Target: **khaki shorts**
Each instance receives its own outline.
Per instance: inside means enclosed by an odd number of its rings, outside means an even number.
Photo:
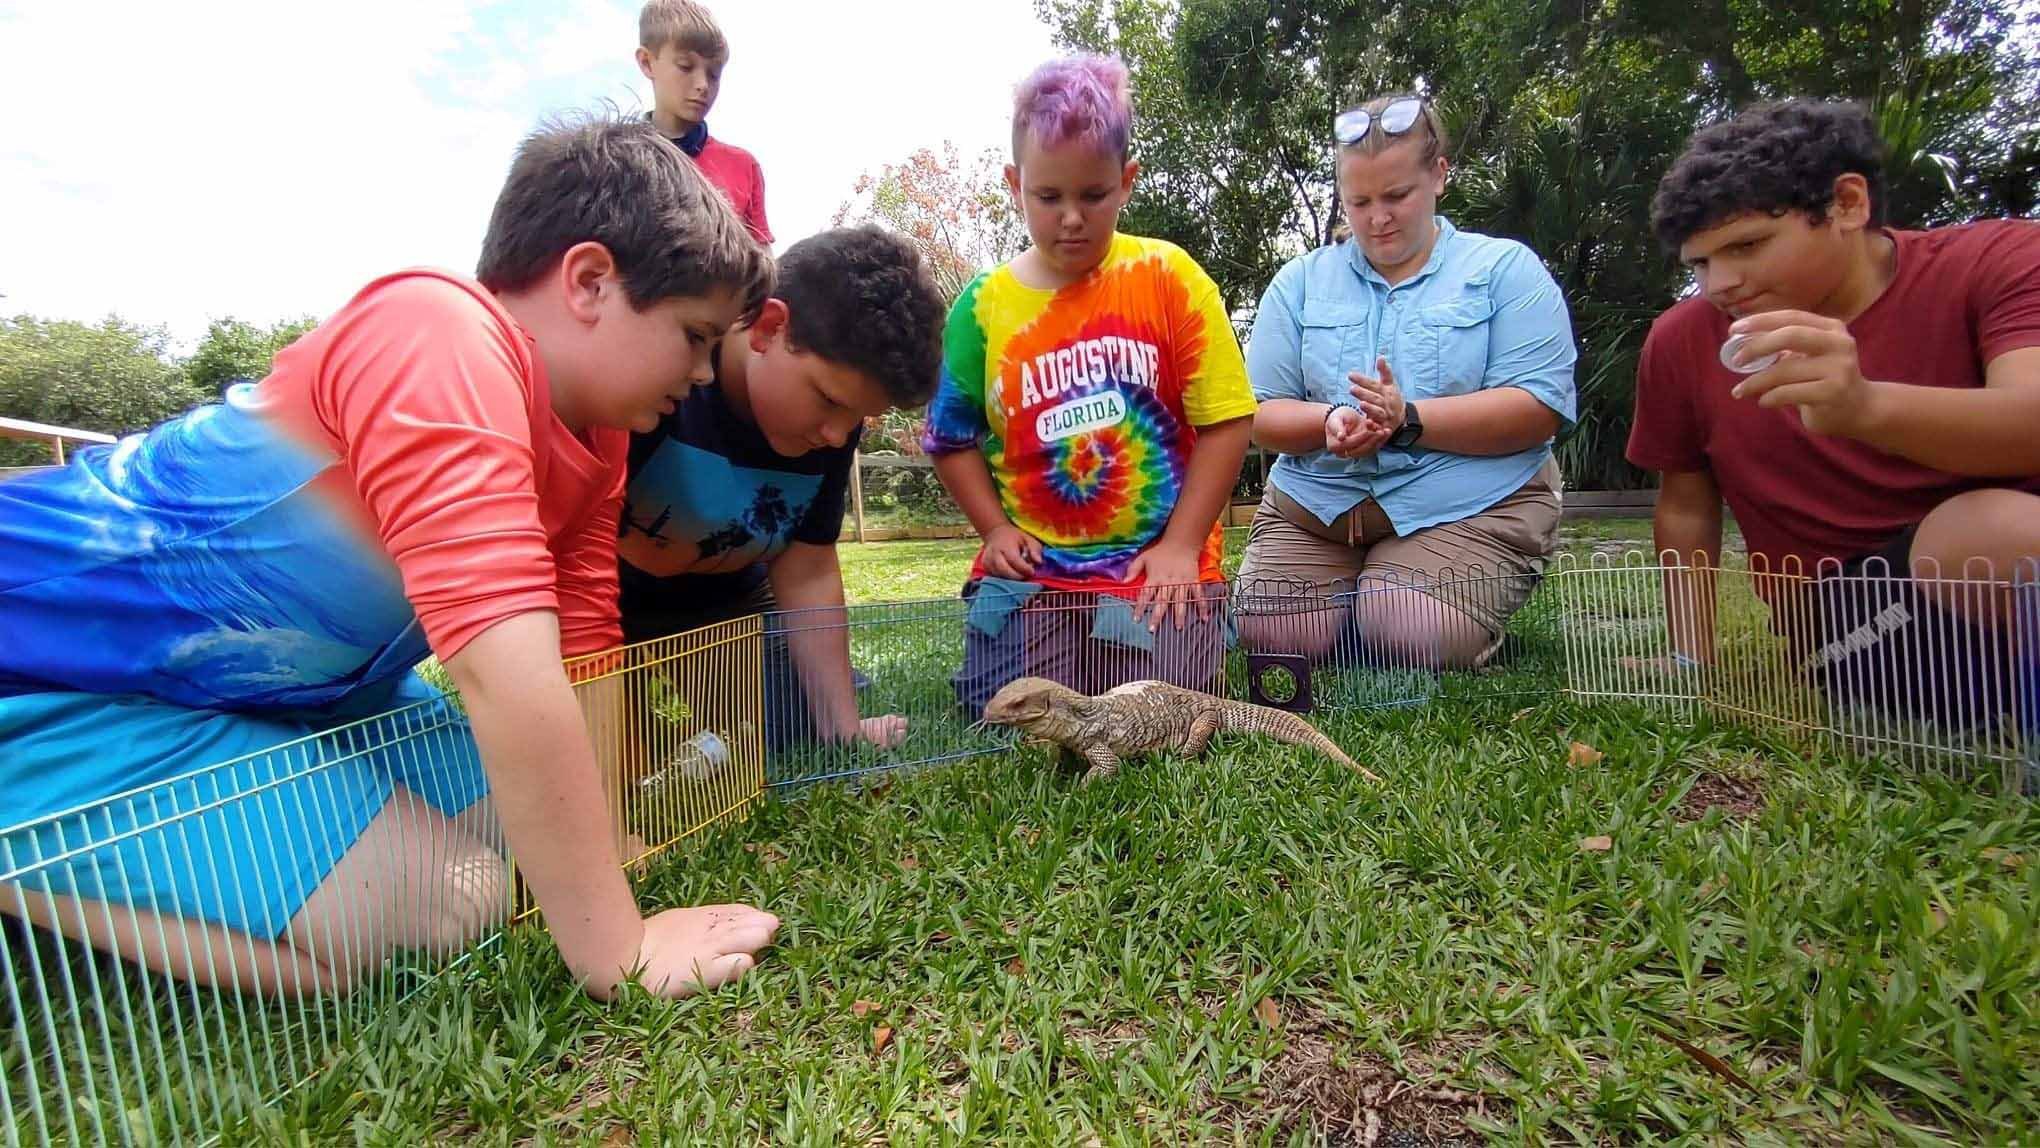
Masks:
[[[1242,612],[1251,612],[1254,598],[1274,598],[1283,586],[1329,594],[1367,587],[1369,583],[1413,585],[1474,619],[1498,641],[1510,616],[1525,603],[1556,547],[1561,513],[1560,476],[1555,459],[1550,459],[1524,486],[1479,515],[1422,529],[1406,537],[1396,535],[1379,505],[1369,498],[1328,525],[1271,484],[1252,523],[1237,583],[1245,588]]]

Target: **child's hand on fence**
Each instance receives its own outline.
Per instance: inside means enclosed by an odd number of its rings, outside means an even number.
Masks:
[[[892,714],[861,719],[859,726],[859,736],[866,742],[880,749],[892,749],[903,741],[908,733],[908,721],[904,716]]]
[[[1195,602],[1200,620],[1210,618],[1210,604],[1200,591],[1201,547],[1178,546],[1163,540],[1142,552],[1129,564],[1127,581],[1144,580],[1134,606],[1134,618],[1146,621],[1151,631],[1159,628],[1165,615],[1173,604],[1176,629],[1182,630],[1186,624],[1190,605]]]
[[[737,979],[755,966],[755,954],[772,942],[780,923],[775,915],[744,905],[723,904],[666,910],[644,919],[645,934],[638,953],[637,982],[657,996],[679,998],[714,989]]]
[[[985,538],[983,552],[985,571],[996,577],[1015,580],[1032,579],[1036,565],[1043,559],[1043,550],[1041,542],[1010,522],[991,531]]]

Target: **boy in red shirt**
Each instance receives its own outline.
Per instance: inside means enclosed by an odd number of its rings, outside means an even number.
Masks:
[[[1639,367],[1629,460],[1663,476],[1654,522],[1657,549],[1710,564],[1719,556],[1725,500],[1758,568],[1818,577],[1798,656],[1838,692],[1947,718],[2002,714],[2010,688],[2011,581],[2030,579],[2040,544],[2040,222],[1994,219],[1915,232],[1882,226],[1881,148],[1868,115],[1856,105],[1796,100],[1752,108],[1699,134],[1662,180],[1653,208],[1658,237],[1693,271],[1698,292],[1654,321]],[[1687,667],[1713,658],[1712,612],[1673,610],[1675,659]],[[1919,701],[1897,698],[1907,684],[1930,691]],[[1888,583],[1830,576],[1891,573]]]
[[[522,145],[493,211],[475,278],[418,269],[380,278],[278,357],[271,375],[157,427],[0,486],[0,788],[14,831],[0,836],[0,909],[175,976],[286,995],[346,988],[399,948],[454,949],[477,938],[509,905],[505,839],[572,974],[603,998],[634,970],[650,990],[677,995],[741,975],[778,921],[741,905],[641,913],[623,876],[596,754],[562,661],[618,644],[616,536],[630,430],[649,430],[710,373],[709,351],[730,326],[758,312],[771,288],[772,264],[724,202],[649,123],[600,121],[543,128]],[[433,653],[460,687],[465,723],[412,670]],[[401,719],[363,720],[410,702]]]
[[[730,200],[755,240],[769,246],[775,241],[766,218],[762,169],[749,151],[709,136],[706,119],[718,96],[721,77],[729,57],[728,43],[707,8],[690,0],[648,0],[640,14],[640,45],[635,55],[640,72],[653,84],[654,108],[650,118]]]

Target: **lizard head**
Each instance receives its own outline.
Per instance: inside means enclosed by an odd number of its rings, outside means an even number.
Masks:
[[[1030,730],[1081,696],[1067,687],[1047,679],[1038,677],[1025,677],[1014,680],[999,690],[986,705],[982,719],[987,725],[1007,726]]]

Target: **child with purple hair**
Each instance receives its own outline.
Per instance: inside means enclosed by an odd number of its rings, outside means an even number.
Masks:
[[[971,603],[964,665],[953,685],[974,717],[998,688],[1021,674],[1048,677],[1090,694],[1134,678],[1158,678],[1197,689],[1213,687],[1224,646],[1221,514],[1240,471],[1256,406],[1240,349],[1215,283],[1183,250],[1164,241],[1119,233],[1116,223],[1139,174],[1130,152],[1131,110],[1125,67],[1115,59],[1079,56],[1042,65],[1017,89],[1012,124],[1013,160],[1004,173],[1033,243],[1021,256],[976,278],[955,301],[947,324],[941,385],[929,411],[924,446],[946,486],[984,539],[963,596]]]

